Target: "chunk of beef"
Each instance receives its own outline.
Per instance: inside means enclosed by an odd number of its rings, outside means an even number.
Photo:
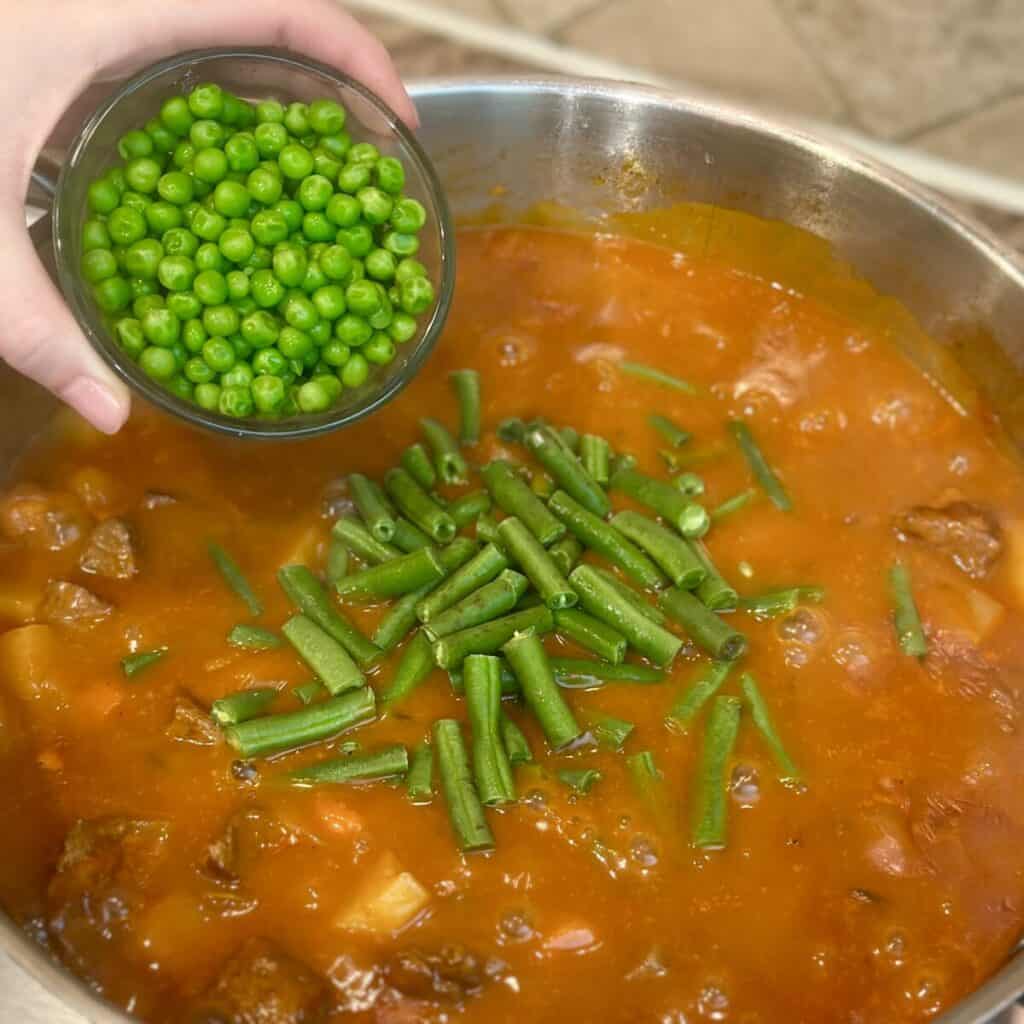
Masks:
[[[214,746],[223,741],[222,733],[206,711],[187,696],[180,696],[176,699],[171,722],[165,731],[168,736],[177,741],[199,746]]]
[[[389,985],[405,996],[417,1000],[433,999],[459,1004],[467,997],[481,992],[486,979],[485,964],[474,954],[461,945],[448,945],[436,951],[411,950],[401,951],[387,961],[385,975]]]
[[[305,965],[289,956],[267,939],[252,939],[245,944],[225,966],[219,978],[197,1007],[190,1019],[195,1024],[315,1024],[325,1019],[330,1007],[329,989],[325,981]]]
[[[78,502],[71,495],[46,492],[37,487],[19,487],[4,498],[0,506],[0,526],[8,537],[17,540],[26,540],[46,550],[60,551],[78,542],[87,528],[88,518]]]
[[[895,518],[895,527],[901,536],[915,539],[947,555],[966,574],[975,578],[985,577],[1002,550],[1001,530],[993,514],[983,507],[964,501],[956,501],[941,507],[915,506]]]
[[[220,883],[232,886],[237,885],[249,866],[260,855],[297,842],[297,836],[292,830],[259,807],[246,807],[235,812],[229,820],[222,835],[210,845],[207,859],[203,866],[204,873]]]
[[[53,624],[92,626],[106,618],[113,612],[113,606],[79,585],[66,581],[59,580],[48,583],[40,609],[40,616],[44,621]]]
[[[79,566],[84,572],[112,579],[130,579],[137,571],[132,538],[127,524],[122,519],[112,518],[99,523],[93,530],[79,559]]]

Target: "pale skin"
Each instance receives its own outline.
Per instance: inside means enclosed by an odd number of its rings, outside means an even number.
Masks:
[[[103,432],[114,433],[123,425],[131,409],[128,390],[94,353],[40,263],[25,228],[24,201],[34,160],[74,100],[94,81],[122,78],[153,62],[182,51],[221,46],[278,46],[303,54],[344,71],[376,92],[411,126],[418,124],[415,110],[384,47],[332,0],[50,0],[46,3],[0,0],[0,18],[5,38],[0,59],[0,120],[6,127],[5,145],[0,150],[0,306],[6,312],[0,331],[0,359],[45,387]],[[73,135],[76,125],[64,124]]]

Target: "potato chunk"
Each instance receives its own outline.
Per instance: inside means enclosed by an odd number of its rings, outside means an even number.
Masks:
[[[347,930],[366,931],[384,935],[396,933],[413,921],[429,904],[430,894],[409,872],[403,871],[397,857],[389,851],[380,858],[357,889],[353,899],[336,920],[339,927]]]

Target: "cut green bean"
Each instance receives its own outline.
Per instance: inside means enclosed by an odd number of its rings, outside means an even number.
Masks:
[[[208,549],[210,556],[221,575],[229,587],[243,601],[251,615],[257,616],[263,613],[263,604],[250,585],[237,564],[227,552],[219,545],[215,543],[210,543]]]
[[[649,425],[661,435],[668,444],[674,448],[680,447],[688,443],[691,439],[692,435],[688,432],[680,428],[667,417],[657,414],[651,414],[648,419]]]
[[[668,833],[673,830],[674,815],[666,789],[663,774],[657,766],[652,751],[646,750],[626,757],[625,762],[630,780],[639,798],[661,832]]]
[[[529,486],[519,477],[511,464],[503,460],[495,460],[483,468],[482,476],[494,503],[508,515],[516,517],[522,521],[541,544],[547,547],[561,539],[566,534],[566,527],[531,490]],[[480,527],[478,518],[478,536]]]
[[[332,526],[332,537],[344,543],[349,551],[368,564],[375,565],[397,557],[402,553],[394,546],[377,541],[363,524],[349,517],[341,517]]]
[[[416,613],[421,622],[429,623],[439,615],[494,579],[509,566],[508,558],[502,550],[493,544],[488,544],[452,574],[417,605]]]
[[[373,642],[380,649],[386,651],[393,650],[418,622],[416,610],[423,599],[433,591],[437,584],[432,584],[402,596],[395,602],[381,619],[373,636]],[[453,573],[474,556],[477,550],[476,542],[468,538],[457,537],[452,543],[439,550],[438,557],[446,573]]]
[[[816,586],[795,586],[757,595],[738,598],[737,608],[762,619],[774,618],[791,612],[801,605],[821,603],[825,595],[824,588]]]
[[[800,782],[800,774],[794,762],[787,751],[774,725],[766,703],[753,676],[749,673],[744,673],[740,680],[740,688],[750,710],[752,719],[772,753],[780,772],[779,777],[782,782]]]
[[[506,713],[500,712],[500,729],[501,737],[509,762],[513,766],[531,763],[533,759],[531,748],[525,735],[517,724]],[[507,664],[502,660],[502,692],[504,695],[504,672]]]
[[[496,432],[498,437],[505,442],[522,443],[525,437],[527,428],[525,423],[521,418],[515,417],[509,417],[499,423]]]
[[[477,539],[487,543],[496,543],[498,538],[497,531],[497,521],[488,513],[482,513],[476,520],[475,528]]]
[[[564,575],[568,576],[579,560],[583,552],[583,546],[574,535],[569,535],[550,547],[548,551],[550,555]]]
[[[742,656],[747,647],[747,638],[706,607],[700,600],[688,591],[677,588],[672,588],[660,594],[660,605],[672,620],[684,627],[692,640],[707,651],[716,660],[733,661]]]
[[[409,767],[408,753],[404,746],[396,744],[373,751],[324,761],[288,773],[286,777],[293,786],[306,787],[323,784],[341,784],[364,783],[405,775]]]
[[[641,363],[630,361],[621,361],[619,365],[620,370],[628,375],[651,381],[690,395],[698,395],[698,389],[692,384],[657,368]]]
[[[643,665],[625,663],[617,665],[585,659],[561,658],[551,658],[551,664],[557,683],[564,688],[575,689],[591,689],[600,687],[609,682],[618,682],[640,684],[656,684],[664,681],[665,675],[662,671]]]
[[[586,547],[600,554],[647,589],[657,589],[667,584],[667,579],[650,558],[604,520],[592,514],[564,491],[557,491],[550,500],[549,507],[582,543]]]
[[[504,570],[498,577],[433,618],[422,628],[435,640],[448,635],[483,624],[512,611],[526,591],[529,584],[525,576],[511,570]]]
[[[531,491],[539,498],[546,501],[554,492],[556,488],[553,479],[547,473],[538,471],[531,474],[529,484]]]
[[[610,476],[610,469],[611,449],[607,440],[601,436],[589,434],[584,434],[580,440],[580,458],[584,469],[589,476],[599,484],[607,486]]]
[[[486,820],[484,809],[473,782],[469,759],[458,722],[452,719],[442,719],[433,724],[433,745],[437,756],[439,773],[451,823],[460,849],[467,852],[493,849],[494,839]]]
[[[345,577],[336,584],[336,590],[341,596],[367,600],[401,596],[441,580],[445,574],[437,553],[433,548],[423,548]]]
[[[510,762],[501,738],[500,725],[501,686],[500,681],[500,659],[485,655],[472,655],[466,658],[464,665],[465,694],[472,737],[472,762],[476,788],[482,802],[488,806],[514,802],[515,788]]]
[[[903,564],[896,563],[890,568],[888,576],[890,595],[893,606],[893,620],[899,645],[904,654],[922,659],[927,653],[928,647],[913,593],[912,584],[909,572]]]
[[[441,667],[447,669],[459,667],[469,654],[495,654],[516,634],[530,630],[540,633],[550,632],[553,627],[552,614],[547,607],[541,605],[510,614],[481,625],[452,634],[435,642],[434,655],[436,663]]]
[[[624,468],[613,473],[610,484],[613,488],[621,491],[659,514],[685,537],[696,538],[706,533],[711,521],[704,507],[693,502],[669,483],[650,477],[632,468]]]
[[[545,425],[528,431],[524,443],[562,489],[595,516],[604,517],[610,510],[611,506],[607,495],[601,486],[586,470],[580,460],[555,431]]]
[[[727,678],[732,668],[732,662],[713,662],[700,670],[691,684],[674,703],[666,716],[665,723],[671,730],[683,733],[687,732],[694,719],[706,703],[715,695]]]
[[[462,496],[456,499],[448,506],[447,511],[459,529],[464,528],[491,509],[491,499],[485,491],[477,491]]]
[[[542,642],[534,633],[513,636],[501,649],[521,686],[526,703],[538,721],[551,747],[556,750],[566,746],[582,734],[582,730],[560,692]]]
[[[601,621],[575,608],[554,611],[555,631],[614,665],[621,663],[625,657],[627,642],[624,636]]]
[[[481,410],[480,377],[476,370],[468,369],[460,369],[449,374],[449,379],[455,391],[460,411],[460,441],[464,444],[474,444],[479,441],[481,426]]]
[[[411,756],[406,781],[406,792],[411,803],[418,804],[426,804],[432,802],[434,794],[434,760],[432,746],[424,741],[415,747]]]
[[[721,849],[725,847],[727,838],[728,767],[740,723],[741,705],[738,697],[718,696],[714,700],[705,731],[698,772],[692,839],[694,846],[707,849]]]
[[[306,683],[294,687],[292,691],[296,698],[304,705],[308,705],[312,703],[319,697],[329,693],[319,680],[313,679]]]
[[[278,691],[270,686],[239,691],[214,701],[211,706],[211,717],[222,727],[238,724],[254,718],[262,714],[278,695]]]
[[[580,795],[586,795],[599,782],[603,779],[603,774],[600,770],[592,768],[585,769],[562,769],[557,772],[557,777],[565,785]]]
[[[589,730],[600,747],[607,749],[617,751],[621,750],[628,738],[636,728],[634,723],[608,715],[596,712],[592,712],[583,716]]]
[[[736,607],[738,599],[738,595],[736,591],[721,575],[713,563],[705,547],[698,542],[692,542],[692,548],[708,574],[696,590],[697,596],[706,607],[713,611],[732,609]]]
[[[428,417],[420,419],[420,425],[429,446],[433,452],[434,466],[441,481],[448,484],[464,483],[468,474],[468,467],[465,460],[459,450],[456,442],[447,429],[438,421]]]
[[[683,642],[663,627],[652,621],[639,611],[589,565],[581,564],[575,568],[569,578],[579,597],[584,610],[604,622],[623,635],[633,648],[659,665],[666,666],[671,664]]]
[[[783,511],[792,511],[792,501],[784,486],[768,462],[754,438],[747,424],[741,421],[731,421],[727,427],[736,441],[748,463],[757,482],[777,508]]]
[[[364,676],[358,665],[338,642],[309,617],[299,614],[288,620],[281,630],[300,656],[333,695],[361,686],[364,682]]]
[[[267,650],[282,646],[281,638],[273,632],[264,628],[247,624],[238,624],[232,628],[227,637],[228,643],[234,646],[254,650]]]
[[[401,464],[406,470],[423,489],[428,491],[436,485],[437,479],[437,474],[429,455],[423,445],[417,442],[405,450],[401,458]]]
[[[416,481],[404,468],[394,468],[385,475],[384,482],[385,489],[403,514],[415,525],[424,531],[436,541],[446,543],[455,537],[456,527],[452,518]]]
[[[594,566],[595,570],[626,600],[632,604],[646,617],[660,625],[664,625],[667,619],[661,609],[650,603],[644,595],[639,593],[621,579],[612,571],[600,566]]]
[[[288,597],[297,608],[336,641],[364,668],[375,662],[381,655],[381,650],[363,636],[359,631],[334,605],[325,589],[309,569],[302,565],[284,566],[278,573],[278,581]]]
[[[381,703],[390,708],[406,698],[428,677],[435,666],[430,638],[421,630],[415,633],[407,645],[396,669],[394,678],[389,686],[380,696]]]
[[[521,688],[513,672],[503,659],[499,659],[500,663],[500,676],[502,697],[510,696],[517,697],[521,696]],[[461,668],[452,668],[448,672],[453,693],[461,696],[464,692],[464,674]]]
[[[394,546],[404,553],[408,554],[432,545],[433,541],[429,536],[405,518],[398,516],[395,520]]]
[[[390,505],[377,484],[362,474],[352,473],[348,477],[350,491],[360,516],[374,538],[382,543],[389,543],[394,539],[395,524]]]
[[[559,439],[565,447],[574,453],[578,454],[581,440],[579,433],[572,426],[567,426],[558,428],[557,433]],[[532,427],[540,424],[531,424]]]
[[[611,520],[611,525],[649,555],[675,585],[691,591],[707,577],[706,570],[687,542],[655,521],[635,511],[628,510],[616,514]]]
[[[498,525],[499,540],[514,562],[518,564],[548,606],[552,610],[573,607],[577,602],[577,595],[544,547],[528,529],[523,522],[514,516],[509,516]]]
[[[360,688],[292,712],[254,718],[229,727],[224,731],[228,743],[244,757],[266,756],[328,739],[354,726],[367,722],[375,716],[375,700],[373,692],[368,686]]]
[[[133,653],[122,658],[120,663],[124,677],[131,678],[164,658],[168,652],[167,648],[159,648],[149,651]]]
[[[697,474],[690,472],[683,472],[674,478],[673,485],[679,492],[688,497],[698,497],[704,494],[705,490],[705,484],[703,479]]]
[[[725,500],[710,512],[711,523],[719,522],[745,507],[753,501],[756,496],[755,489],[747,489]]]
[[[326,569],[325,575],[328,583],[333,585],[347,574],[349,566],[349,550],[345,543],[336,537],[332,537],[328,549]]]

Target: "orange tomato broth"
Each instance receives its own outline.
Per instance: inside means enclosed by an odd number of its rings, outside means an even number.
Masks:
[[[1024,801],[1018,672],[1024,652],[1024,482],[989,417],[964,415],[873,327],[726,263],[628,239],[522,227],[471,229],[460,234],[457,298],[444,338],[419,378],[383,412],[347,431],[297,445],[238,444],[195,432],[140,408],[119,436],[104,439],[79,426],[48,436],[26,453],[13,479],[75,496],[91,517],[122,516],[133,528],[139,575],[122,583],[81,575],[75,547],[52,553],[13,539],[1,550],[3,589],[32,596],[54,578],[80,582],[117,609],[92,630],[58,626],[47,663],[17,678],[4,662],[1,790],[9,822],[0,837],[0,899],[15,919],[38,932],[48,883],[68,828],[77,820],[117,814],[168,822],[168,854],[140,884],[142,907],[119,940],[83,961],[102,991],[150,1020],[176,1020],[246,937],[267,935],[334,983],[339,1017],[392,1020],[351,982],[395,950],[459,943],[501,966],[461,1008],[422,1002],[407,1019],[630,1021],[908,1021],[924,1019],[978,987],[1007,957],[1024,920]],[[703,716],[686,735],[666,729],[663,716],[706,658],[686,646],[664,683],[567,692],[576,712],[605,712],[636,723],[624,752],[653,751],[673,810],[666,821],[639,802],[619,753],[589,749],[551,755],[526,709],[505,705],[529,736],[539,767],[518,769],[519,803],[487,814],[497,841],[493,854],[458,855],[442,798],[414,808],[400,786],[381,784],[296,791],[274,783],[286,769],[323,758],[333,743],[262,762],[257,786],[235,778],[231,748],[178,743],[164,732],[182,692],[202,705],[247,685],[300,685],[310,674],[290,649],[248,654],[225,644],[228,629],[250,617],[208,560],[207,543],[216,539],[234,555],[267,607],[258,623],[276,629],[291,612],[274,579],[278,566],[298,559],[322,570],[330,526],[323,495],[350,470],[381,476],[416,437],[418,416],[458,420],[447,373],[468,365],[482,373],[486,434],[470,459],[527,456],[493,434],[504,416],[541,417],[603,436],[651,474],[667,477],[647,415],[661,412],[693,433],[709,508],[754,483],[724,425],[744,417],[793,496],[794,511],[783,514],[764,497],[714,526],[706,541],[719,570],[746,595],[796,583],[824,586],[825,602],[794,622],[729,615],[751,640],[743,668],[754,673],[806,784],[780,784],[769,751],[745,713],[732,763],[736,772],[726,850],[702,853],[688,843]],[[942,553],[896,535],[891,520],[910,505],[971,500],[992,509],[1003,529],[1004,553],[985,580],[969,579]],[[295,841],[255,859],[241,885],[246,911],[226,913],[197,867],[235,809],[262,806],[295,831]],[[389,851],[431,893],[428,909],[396,936],[343,930],[336,920],[372,867]],[[391,715],[352,734],[364,747],[421,741],[434,719],[465,712],[439,670]],[[929,639],[956,638],[975,660],[931,654],[921,662],[900,653],[893,628],[885,571],[898,558],[908,565]],[[699,398],[622,374],[620,358],[650,363],[700,386]],[[604,779],[577,799],[553,774],[561,767],[599,767]],[[118,660],[130,650],[160,647],[169,655],[133,679],[123,679]],[[34,620],[25,596],[5,602],[6,628]],[[382,609],[352,606],[353,617],[368,634]],[[149,491],[172,494],[177,503],[144,509]],[[370,677],[379,690],[394,670],[389,658]],[[582,653],[550,637],[550,653]],[[821,634],[809,645],[800,622]],[[738,693],[736,671],[721,692]],[[299,706],[284,694],[274,710]]]

